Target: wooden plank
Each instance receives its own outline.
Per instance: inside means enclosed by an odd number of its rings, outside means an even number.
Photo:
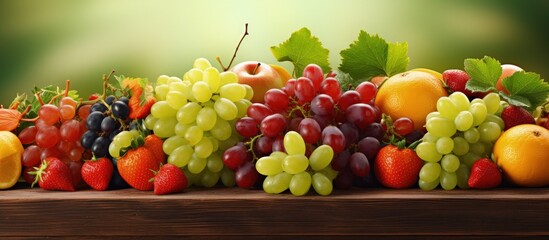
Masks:
[[[55,192],[36,189],[19,189],[0,192],[0,237],[61,237],[76,236],[87,237],[140,236],[144,237],[169,236],[237,237],[242,236],[301,236],[305,237],[350,236],[368,236],[373,237],[402,236],[425,237],[443,235],[450,237],[466,236],[483,238],[513,236],[534,237],[549,236],[549,189],[500,189],[488,191],[462,190],[447,191],[439,190],[428,192],[416,189],[402,190],[376,189],[356,189],[349,191],[336,191],[333,195],[325,197],[314,195],[295,197],[287,194],[270,195],[258,190],[246,190],[234,188],[192,189],[182,194],[160,196],[131,189],[101,192],[89,190],[73,192]]]

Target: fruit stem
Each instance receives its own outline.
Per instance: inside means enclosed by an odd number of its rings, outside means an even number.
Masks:
[[[108,85],[108,83],[112,75],[112,73],[113,75],[115,71],[114,69],[107,75],[103,75],[103,87],[102,98],[105,99],[106,97]]]
[[[252,75],[256,75],[257,71],[261,65],[261,64],[262,63],[258,62],[252,73]]]
[[[42,99],[40,95],[41,93],[41,91],[37,91],[35,94],[36,99],[38,100],[41,105],[45,105],[45,104]]]
[[[66,85],[65,90],[63,95],[66,97],[67,97],[69,92],[70,86],[70,80],[66,80]]]
[[[251,152],[253,157],[252,162],[255,162],[258,158],[255,153],[253,149],[255,141],[262,137],[263,135],[264,134],[259,134],[250,139],[251,140],[244,145],[248,145],[248,151],[250,151]]]
[[[223,64],[220,58],[221,57],[216,57],[216,59],[220,64],[223,70],[224,71],[228,71],[233,63],[233,62],[236,57],[236,55],[242,42],[247,35],[249,35],[248,30],[248,23],[246,23],[245,26],[245,32],[239,42],[236,48],[232,58],[228,66],[226,68]]]
[[[58,98],[62,96],[68,96],[69,91],[70,87],[70,80],[66,80],[66,84],[65,89],[63,92],[56,95],[50,99],[49,104],[51,104]]]

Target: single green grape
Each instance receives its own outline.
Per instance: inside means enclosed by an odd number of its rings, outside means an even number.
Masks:
[[[462,111],[455,117],[454,122],[455,125],[457,130],[461,131],[465,131],[469,129],[473,126],[474,118],[472,113],[468,111]]]
[[[218,172],[212,172],[207,169],[205,169],[201,175],[201,177],[200,181],[202,186],[209,188],[214,187],[217,183],[219,181],[220,175]]]
[[[499,94],[495,93],[490,93],[485,96],[484,96],[483,100],[486,106],[488,115],[489,114],[495,114],[499,109],[500,103],[500,99],[501,101]]]
[[[196,126],[193,125],[193,126],[188,127],[184,137],[190,143],[188,144],[194,145],[198,143],[203,137],[203,131],[200,127]]]
[[[181,168],[182,167],[186,166],[189,162],[194,152],[193,148],[189,145],[183,145],[179,147],[175,149],[174,149],[168,157],[167,162]]]
[[[459,110],[452,100],[448,97],[442,97],[437,100],[437,110],[441,115],[443,117],[450,119],[454,119],[457,115],[459,112]]]
[[[302,173],[294,174],[290,182],[289,187],[291,193],[296,196],[302,196],[308,193],[312,183],[312,179],[311,175],[307,172],[300,172]]]
[[[323,169],[328,166],[331,162],[334,155],[334,152],[332,148],[328,145],[322,145],[318,147],[311,153],[311,154],[309,158],[310,165],[313,170],[315,171],[319,171]]]
[[[473,126],[477,126],[481,124],[486,119],[487,113],[487,109],[483,102],[475,102],[470,105],[469,111],[472,113],[473,117]],[[482,101],[482,100],[483,99],[479,100]]]
[[[153,130],[154,134],[159,137],[162,138],[167,138],[175,135],[175,127],[178,121],[174,118],[166,118],[164,119],[158,119],[155,123]]]
[[[188,143],[189,142],[182,137],[178,136],[171,136],[164,141],[162,146],[163,148],[164,154],[165,152],[168,156],[169,155],[177,148]]]
[[[232,128],[230,123],[220,118],[218,118],[215,123],[214,127],[210,130],[210,134],[216,139],[222,141],[227,139],[231,136],[232,132]]]
[[[196,58],[193,64],[193,68],[198,68],[196,69],[204,70],[212,66],[210,62],[205,58]]]
[[[306,148],[305,143],[303,139],[300,134],[294,131],[290,131],[285,134],[285,135],[283,139],[283,144],[288,155],[305,155]]]
[[[203,137],[194,147],[195,155],[199,158],[207,158],[212,154],[213,150],[213,145],[209,137]]]
[[[449,118],[438,117],[434,117],[430,119],[429,119],[426,124],[427,131],[434,135],[438,137],[449,137],[453,136],[456,132],[457,130],[453,120],[447,119]]]
[[[229,187],[233,187],[236,185],[235,176],[235,172],[226,167],[225,166],[221,172],[221,176],[220,177],[222,182],[224,186]]]
[[[255,164],[256,170],[261,174],[267,176],[272,176],[280,173],[283,172],[282,161],[283,159],[277,157],[269,156],[265,156],[258,159]]]
[[[203,74],[203,81],[207,83],[209,85],[211,92],[215,93],[218,92],[220,85],[220,74],[218,70],[216,68],[212,67],[207,67],[209,68],[204,69]]]
[[[460,164],[460,165],[457,171],[456,172],[457,180],[457,184],[460,189],[467,189],[469,188],[468,181],[470,172],[468,167],[464,164]]]
[[[423,160],[430,162],[437,162],[442,158],[442,154],[439,153],[436,148],[436,144],[431,142],[421,142],[416,148],[416,152],[419,157]]]
[[[223,86],[219,89],[220,96],[223,98],[226,98],[233,102],[234,102],[238,101],[242,99],[246,96],[246,89],[243,84],[234,83],[230,83]]]
[[[202,108],[198,103],[194,102],[188,102],[179,109],[176,114],[177,121],[183,124],[189,124],[195,121],[196,117],[197,117],[198,113]]]
[[[420,170],[419,174],[419,178],[424,181],[427,182],[432,182],[439,179],[439,178],[441,171],[441,166],[439,163],[433,162],[426,162]]]
[[[309,165],[309,161],[305,155],[299,154],[292,154],[294,155],[289,155],[284,158],[282,162],[282,167],[283,171],[284,171],[291,174],[297,174],[297,173],[305,171],[308,167]]]
[[[166,96],[166,101],[171,108],[175,109],[179,109],[184,105],[187,103],[187,97],[182,93],[178,91],[169,91]]]
[[[446,190],[450,190],[454,189],[457,185],[457,177],[456,173],[449,173],[445,171],[442,171],[441,173],[440,180],[440,184],[442,188]]]
[[[462,137],[453,137],[454,145],[453,153],[458,156],[461,156],[469,152],[469,143]]]
[[[442,137],[438,139],[435,145],[436,145],[436,149],[438,153],[442,154],[444,154],[442,155],[451,153],[454,147],[454,143],[451,137]]]
[[[110,143],[109,148],[109,153],[112,157],[117,158],[120,156],[120,152],[121,148],[119,144],[118,143],[113,141],[113,142]]]
[[[205,106],[197,113],[196,120],[196,125],[199,126],[202,130],[207,131],[211,130],[215,125],[217,119],[217,115],[214,109],[210,107],[206,106]]]
[[[197,68],[192,68],[194,69],[190,69],[186,74],[186,78],[190,81],[189,82],[193,83],[193,84],[197,82],[202,81],[203,77],[203,72],[202,70]]]
[[[472,144],[478,142],[480,139],[480,133],[477,128],[471,128],[464,132],[463,136],[466,141]]]
[[[460,165],[460,161],[458,157],[452,154],[448,154],[443,157],[441,161],[441,165],[443,170],[449,173],[450,173],[456,172]]]
[[[478,130],[480,134],[480,141],[483,142],[494,142],[498,139],[502,132],[500,127],[497,123],[491,122],[484,122],[478,126]]]
[[[209,85],[205,82],[204,81],[200,81],[194,83],[191,90],[192,90],[192,94],[197,101],[203,103],[207,102],[211,99],[212,95],[212,92]]]
[[[218,173],[222,171],[224,165],[221,154],[220,152],[213,152],[207,159],[207,168],[210,172],[214,173]]]
[[[220,84],[219,86],[221,87],[230,83],[238,83],[238,77],[235,72],[230,71],[226,71],[219,74],[220,78]]]
[[[165,101],[159,101],[153,104],[151,108],[151,113],[154,117],[158,119],[173,118],[176,116],[177,110],[171,107],[168,103],[168,102],[164,100]]]
[[[156,83],[157,85],[161,85],[168,84],[168,81],[170,77],[166,75],[161,75],[157,78]]]
[[[470,103],[468,98],[464,93],[460,92],[454,92],[448,97],[452,100],[459,111],[464,111],[469,109]]]
[[[435,189],[439,184],[439,179],[437,179],[431,182],[427,182],[421,179],[418,180],[418,184],[420,188],[420,189],[429,191]]]
[[[158,101],[164,101],[169,90],[169,86],[166,84],[157,84],[155,88],[155,97],[157,100]]]
[[[321,173],[317,172],[312,177],[312,185],[316,192],[320,195],[325,196],[330,194],[333,190],[332,179],[331,181],[328,177]]]
[[[206,159],[198,157],[196,154],[197,153],[193,153],[187,165],[187,169],[192,173],[197,174],[201,173],[206,167],[207,163]]]
[[[221,97],[216,101],[215,102],[213,107],[218,116],[219,116],[223,119],[228,121],[232,120],[236,118],[238,114],[238,109],[236,105],[236,104],[229,100]]]

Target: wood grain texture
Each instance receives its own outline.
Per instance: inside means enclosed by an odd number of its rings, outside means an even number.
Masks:
[[[380,239],[398,236],[405,238],[435,238],[443,235],[450,239],[462,239],[468,237],[480,239],[521,237],[538,238],[549,237],[549,188],[529,189],[500,189],[488,191],[464,190],[445,191],[439,190],[428,192],[416,189],[402,190],[376,189],[357,189],[350,191],[337,191],[327,198],[315,195],[296,197],[287,194],[270,195],[258,190],[246,190],[234,188],[215,189],[192,189],[182,194],[160,196],[131,189],[101,192],[89,190],[73,192],[55,192],[36,189],[17,189],[0,192],[0,239],[6,237],[78,237],[93,238],[141,236],[146,237],[172,237],[181,236],[207,238],[227,237],[238,238],[243,236],[273,239],[298,236],[311,238],[350,237],[362,236]]]

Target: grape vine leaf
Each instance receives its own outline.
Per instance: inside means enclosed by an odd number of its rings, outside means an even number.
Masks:
[[[286,61],[290,61],[294,66],[293,76],[301,76],[305,67],[309,64],[313,63],[319,65],[325,73],[331,70],[328,59],[329,50],[323,47],[322,44],[317,37],[313,36],[308,28],[303,28],[291,34],[290,38],[277,46],[273,46],[270,48],[273,55],[279,62]]]
[[[496,91],[495,87],[498,80],[502,73],[501,65],[499,61],[490,57],[486,56],[482,59],[472,59],[474,58],[465,59],[464,64],[464,68],[470,77],[470,80],[467,82],[466,87],[469,91],[476,92]]]
[[[482,59],[466,59],[464,62],[464,68],[471,78],[466,85],[466,89],[473,91],[487,92],[488,91],[497,92],[505,100],[510,104],[523,107],[530,111],[532,111],[546,101],[549,96],[549,85],[536,73],[520,71],[516,72],[512,75],[505,78],[502,81],[503,86],[509,91],[509,94],[503,91],[498,91],[496,88],[497,81],[502,74],[502,68],[499,60],[486,56]]]
[[[349,74],[354,80],[369,79],[378,75],[391,76],[405,71],[409,62],[409,57],[407,56],[408,46],[407,42],[399,43],[389,43],[385,40],[377,35],[371,35],[362,30],[359,34],[358,40],[352,43],[349,48],[343,50],[339,53],[342,57],[342,62],[339,68],[340,70]]]

